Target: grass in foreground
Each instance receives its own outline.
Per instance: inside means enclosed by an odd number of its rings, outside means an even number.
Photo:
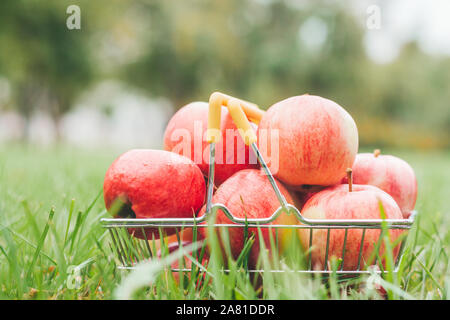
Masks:
[[[120,152],[76,150],[65,147],[54,147],[45,149],[29,146],[6,145],[0,147],[0,299],[111,299],[119,297],[128,280],[127,273],[115,268],[116,260],[109,245],[109,234],[98,224],[99,218],[109,216],[105,211],[101,192],[104,174],[108,166]],[[416,153],[393,151],[384,152],[398,155],[408,161],[415,169],[419,182],[418,219],[410,234],[399,274],[384,279],[383,285],[389,292],[389,298],[402,299],[447,299],[450,288],[450,272],[448,266],[448,245],[450,241],[450,205],[447,199],[450,192],[450,153]],[[254,280],[245,273],[237,262],[231,261],[230,268],[233,272],[226,274],[220,272],[220,259],[212,257],[208,270],[207,286],[197,286],[195,279],[182,281],[178,285],[171,275],[164,272],[156,273],[151,286],[142,287],[130,296],[137,298],[174,299],[254,299],[259,298],[282,299],[355,299],[381,298],[377,291],[367,289],[367,276],[351,282],[340,282],[333,276],[323,283],[319,279],[294,273],[274,274],[265,272],[260,287],[252,285]],[[284,266],[282,261],[280,267],[289,268],[289,262]],[[161,269],[162,265],[152,266]]]

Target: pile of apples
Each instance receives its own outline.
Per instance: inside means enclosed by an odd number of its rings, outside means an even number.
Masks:
[[[358,131],[354,120],[346,110],[336,103],[326,98],[307,94],[288,98],[272,105],[252,126],[256,130],[258,149],[277,151],[268,162],[280,190],[288,203],[296,206],[304,217],[310,219],[381,219],[380,204],[387,219],[407,219],[414,208],[417,196],[417,181],[413,170],[407,162],[395,156],[381,154],[377,149],[373,154],[365,153],[358,154]],[[208,164],[209,145],[206,139],[208,116],[208,102],[193,102],[181,108],[169,121],[164,136],[164,150],[131,150],[118,157],[107,170],[104,181],[104,198],[106,207],[115,217],[132,218],[190,218],[205,214],[206,179],[208,175]],[[224,160],[215,164],[215,189],[212,202],[224,204],[236,218],[266,218],[271,216],[281,205],[267,177],[255,160],[253,152],[243,141],[226,107],[222,107],[221,128],[222,139],[216,145],[216,154]],[[368,229],[361,244],[362,229],[349,229],[345,243],[344,270],[355,270],[362,244],[362,267],[371,254],[380,234],[380,229]],[[311,257],[314,268],[324,268],[327,230],[315,229],[313,239]],[[343,258],[344,230],[334,229],[330,231],[328,257]],[[244,246],[244,228],[229,228],[229,236],[232,255],[237,258]],[[260,250],[257,230],[249,229],[257,237],[249,255],[249,266],[253,267],[257,265]],[[273,223],[294,225],[300,223],[294,215],[281,214]],[[299,228],[297,233],[305,251],[309,248],[310,230]],[[159,239],[158,229],[146,229],[146,236],[138,230],[131,230],[133,236]],[[275,232],[262,227],[262,235],[266,248],[270,248],[270,236],[275,237]],[[218,209],[215,223],[231,223],[225,213]],[[185,230],[182,236],[183,244],[192,241],[192,230]],[[199,228],[198,238],[208,238],[208,228]],[[175,229],[165,229],[165,236],[174,241]],[[393,242],[402,231],[391,228],[390,237]],[[286,237],[281,231],[278,235],[282,247]],[[272,145],[271,136],[276,134],[277,146]],[[398,245],[393,252],[395,259],[399,250]],[[238,157],[245,153],[244,161]]]

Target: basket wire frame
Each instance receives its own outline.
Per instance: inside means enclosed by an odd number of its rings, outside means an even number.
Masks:
[[[413,211],[408,219],[309,219],[303,216],[296,207],[288,203],[280,191],[275,180],[261,154],[255,142],[250,146],[270,182],[275,193],[280,203],[280,207],[268,218],[236,218],[225,205],[218,203],[212,203],[214,184],[215,154],[215,143],[210,144],[210,156],[206,201],[206,211],[202,216],[191,218],[101,218],[101,225],[108,229],[112,240],[110,244],[111,249],[117,256],[120,263],[117,268],[126,270],[133,269],[136,264],[142,261],[154,258],[156,252],[151,248],[149,242],[153,239],[147,239],[145,228],[159,228],[160,232],[164,228],[175,228],[178,240],[180,244],[179,230],[183,228],[197,228],[208,227],[207,219],[220,210],[228,217],[231,223],[225,224],[214,224],[213,227],[240,228],[251,227],[276,229],[309,229],[309,239],[307,259],[307,269],[301,270],[292,270],[292,272],[327,275],[334,273],[338,275],[355,276],[373,273],[383,273],[383,270],[366,270],[361,268],[363,245],[367,229],[382,229],[382,223],[389,229],[410,229],[415,219],[417,212]],[[356,270],[344,270],[347,237],[349,229],[361,229],[362,233]],[[340,266],[338,270],[329,270],[329,260],[330,232],[335,229],[345,230]],[[312,247],[314,231],[319,229],[327,230],[324,267],[321,271],[312,267]],[[301,224],[294,225],[270,224],[282,214],[293,214]],[[398,264],[401,259],[406,240],[406,237],[401,240],[399,252],[396,259],[394,272],[398,272]],[[128,228],[139,229],[142,233],[145,239],[138,239],[130,235]],[[172,268],[173,272],[191,272],[190,268]],[[379,249],[383,233],[381,231],[374,251]],[[249,269],[245,272],[254,273],[265,272],[263,270]],[[269,270],[274,273],[287,272],[286,270]],[[376,265],[379,258],[377,253],[373,265]]]

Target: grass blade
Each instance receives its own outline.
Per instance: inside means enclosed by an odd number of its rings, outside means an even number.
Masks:
[[[50,226],[51,223],[53,219],[55,212],[54,208],[51,208],[48,219],[40,238],[31,263],[30,263],[27,274],[27,278],[29,278],[30,274],[32,271],[42,248],[48,233]]]

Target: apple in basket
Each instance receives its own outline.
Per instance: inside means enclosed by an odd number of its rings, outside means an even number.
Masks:
[[[414,171],[407,162],[397,157],[390,155],[381,155],[378,148],[372,153],[361,153],[357,155],[353,167],[353,182],[356,184],[367,184],[376,186],[391,195],[397,203],[402,211],[404,218],[408,218],[415,205],[417,197],[417,181]],[[347,183],[347,178],[343,178],[343,182]]]
[[[254,169],[246,169],[236,173],[224,182],[216,191],[212,199],[212,203],[219,203],[225,205],[234,216],[238,218],[269,218],[281,205],[276,195],[268,178],[262,170]],[[234,259],[237,259],[243,249],[245,239],[244,228],[232,227],[228,230],[231,253]],[[258,228],[248,228],[248,235],[254,233],[256,237],[249,255],[249,266],[254,268],[256,266],[260,250],[260,241],[258,235]],[[275,229],[261,228],[261,232],[266,249],[271,249],[270,234],[272,235],[273,241],[277,241]],[[293,225],[299,222],[293,214],[287,215],[283,212],[272,224],[276,224]],[[285,245],[285,242],[291,239],[289,237],[297,233],[289,229],[279,229],[278,234],[278,241],[281,250]],[[220,208],[217,212],[215,224],[234,224]],[[288,203],[293,204],[293,200],[285,187],[281,183],[277,182],[278,187]],[[208,227],[199,228],[203,238],[208,237]],[[223,246],[224,244],[219,231],[217,232]],[[205,206],[199,214],[203,214],[206,211]]]
[[[341,184],[330,187],[313,195],[303,207],[302,214],[305,218],[312,219],[381,219],[380,205],[382,205],[387,219],[403,219],[401,211],[394,199],[388,194],[375,186],[367,185],[354,185],[350,182],[349,184]],[[340,258],[344,260],[343,270],[357,270],[363,229],[348,229],[344,258],[342,257],[345,235],[345,229],[330,229],[329,240],[328,262],[333,257]],[[327,235],[327,229],[313,229],[311,259],[313,269],[323,270],[325,266]],[[360,263],[361,269],[365,266],[378,242],[381,231],[380,229],[366,229],[363,242]],[[298,229],[302,245],[307,250],[310,244],[310,229]],[[403,231],[399,229],[389,229],[390,238],[393,243]],[[393,256],[395,260],[399,252],[400,244],[393,248]],[[384,245],[380,245],[380,258],[384,252]]]
[[[124,153],[116,159],[108,169],[105,176],[103,189],[106,208],[116,217],[121,218],[192,218],[200,210],[204,203],[206,191],[204,177],[197,165],[188,158],[168,151],[145,149],[135,149]],[[159,238],[159,232],[157,228],[150,228],[146,230],[146,239]],[[139,227],[135,229],[128,229],[136,236],[140,238],[144,237]],[[175,229],[164,229],[167,235],[175,233]]]
[[[290,186],[294,186],[301,190],[306,185],[328,186],[339,183],[344,176],[346,168],[351,167],[353,163],[358,150],[358,132],[355,122],[348,112],[335,102],[321,97],[307,94],[288,98],[272,105],[263,116],[258,126],[258,147],[268,163],[272,172],[276,178]]]
[[[170,120],[166,128],[164,136],[164,149],[170,151],[183,155],[191,159],[198,165],[205,176],[207,176],[209,171],[209,145],[205,138],[208,125],[208,115],[209,105],[205,102],[192,102],[178,110]],[[221,132],[222,136],[220,140],[216,145],[215,178],[215,185],[219,185],[234,173],[240,170],[250,168],[257,168],[258,166],[256,158],[253,152],[244,143],[226,107],[222,107],[221,126]]]

